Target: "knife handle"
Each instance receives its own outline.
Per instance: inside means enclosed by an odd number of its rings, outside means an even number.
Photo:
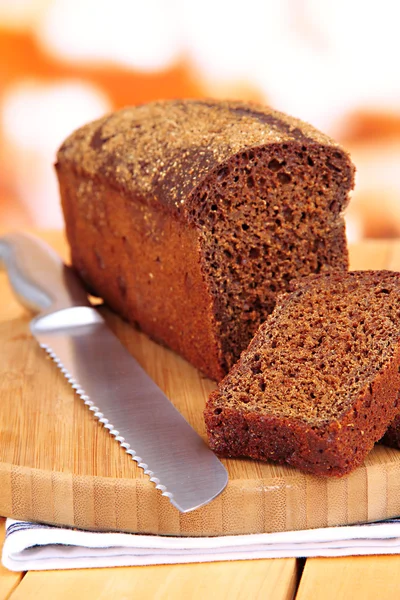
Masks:
[[[87,295],[77,276],[69,267],[65,266],[59,256],[45,243],[29,234],[15,233],[0,237],[0,267],[5,267],[12,287],[19,300],[25,307],[34,312],[47,312],[64,309],[73,306],[90,306]]]

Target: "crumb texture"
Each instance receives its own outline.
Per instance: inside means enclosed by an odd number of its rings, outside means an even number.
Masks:
[[[308,471],[323,474],[344,474],[360,463],[376,441],[381,437],[398,410],[400,321],[400,275],[387,271],[366,271],[309,276],[292,284],[293,291],[279,297],[275,310],[262,326],[240,361],[210,398],[205,413],[211,444],[216,451],[228,455],[246,455],[264,459],[285,460]]]
[[[213,297],[216,322],[219,332],[224,372],[228,371],[239,358],[241,351],[246,348],[259,326],[273,310],[277,294],[287,290],[291,280],[312,273],[326,272],[333,268],[347,270],[348,257],[342,212],[347,204],[349,188],[352,184],[352,171],[345,155],[334,148],[287,143],[282,145],[274,144],[237,154],[203,182],[192,201],[189,217],[197,226],[202,249],[203,265]]]

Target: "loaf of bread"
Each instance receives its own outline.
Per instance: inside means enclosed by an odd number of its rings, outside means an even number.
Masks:
[[[309,276],[293,283],[293,292],[279,296],[275,310],[261,327],[240,360],[209,398],[205,411],[205,419],[211,447],[218,455],[234,457],[242,456],[288,463],[306,472],[318,475],[342,476],[359,465],[399,412],[400,362],[400,274],[387,271],[367,271]]]
[[[90,289],[126,319],[136,324],[151,337],[173,349],[210,377],[219,380],[227,373],[274,306],[277,293],[286,289],[291,278],[337,269],[347,270],[348,262],[343,212],[353,183],[353,166],[346,152],[329,138],[305,123],[264,107],[236,102],[190,101],[168,101],[126,108],[87,125],[73,133],[59,149],[56,166],[73,264]]]

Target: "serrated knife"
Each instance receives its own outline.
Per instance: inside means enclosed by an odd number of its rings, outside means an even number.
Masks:
[[[56,253],[42,241],[28,234],[15,233],[0,238],[0,261],[7,270],[11,286],[22,304],[39,315],[30,322],[30,330],[42,348],[48,352],[74,389],[97,418],[132,457],[161,491],[180,512],[188,512],[208,503],[224,490],[228,480],[227,470],[204,442],[111,331],[100,314],[90,303],[81,282],[72,269],[64,264]]]

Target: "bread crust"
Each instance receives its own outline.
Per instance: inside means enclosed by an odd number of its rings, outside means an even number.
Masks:
[[[83,126],[68,137],[59,149],[56,160],[60,164],[67,164],[82,176],[96,178],[101,177],[112,187],[117,189],[135,202],[138,196],[144,201],[166,205],[172,213],[187,214],[188,200],[201,181],[217,167],[239,152],[269,144],[291,142],[322,145],[336,148],[343,154],[343,149],[333,140],[306,123],[266,107],[255,104],[229,101],[223,102],[200,100],[176,100],[150,103],[135,107],[128,107]]]

